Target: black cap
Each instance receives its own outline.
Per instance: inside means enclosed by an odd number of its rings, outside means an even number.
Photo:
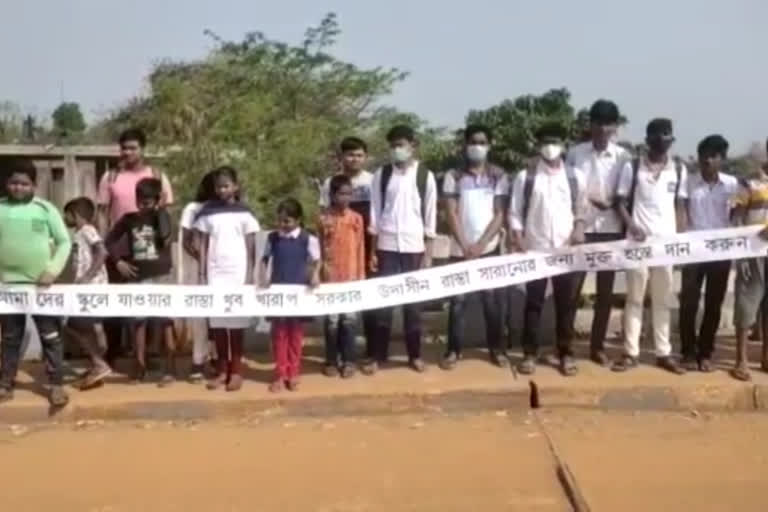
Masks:
[[[591,107],[589,112],[590,122],[600,125],[605,125],[618,124],[619,118],[620,116],[618,106],[612,101],[604,99],[598,99]]]
[[[568,131],[562,123],[556,122],[548,122],[540,127],[535,133],[536,140],[540,142],[545,141],[565,141],[568,137]]]
[[[646,128],[646,137],[654,137],[656,136],[666,138],[673,138],[673,129],[672,120],[665,118],[656,118],[649,122]]]

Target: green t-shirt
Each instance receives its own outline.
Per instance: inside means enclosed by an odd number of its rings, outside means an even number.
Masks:
[[[58,276],[66,265],[71,249],[71,240],[61,215],[55,206],[44,200],[36,197],[27,202],[11,202],[6,198],[0,199],[0,282],[9,283],[35,283],[43,272],[48,272]]]

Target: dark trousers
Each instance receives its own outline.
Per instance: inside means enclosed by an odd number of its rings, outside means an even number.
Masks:
[[[377,251],[378,259],[379,277],[391,276],[420,269],[423,253],[402,253],[387,251]],[[407,352],[410,361],[421,357],[421,304],[414,303],[403,305],[403,327]],[[376,311],[376,330],[373,341],[369,348],[367,356],[379,362],[387,362],[389,355],[389,346],[391,338],[392,316],[393,308],[386,308]]]
[[[572,355],[571,344],[573,332],[571,323],[574,309],[576,305],[574,299],[574,290],[578,276],[572,273],[552,277],[555,315],[557,346],[558,356]],[[526,298],[523,335],[522,341],[523,351],[526,356],[537,356],[539,348],[539,334],[541,314],[545,299],[548,278],[532,281],[526,283]]]
[[[107,350],[105,354],[105,359],[112,367],[117,358],[123,355],[124,350],[123,343],[123,337],[124,329],[128,324],[125,318],[104,318],[103,323],[105,334],[107,341]],[[108,274],[108,280],[110,284],[118,284],[124,282],[124,278],[120,275],[111,259],[108,259],[105,266]]]
[[[21,358],[21,351],[26,325],[26,315],[20,314],[13,314],[9,315],[0,315],[1,344],[0,373],[0,388],[13,389]],[[38,331],[50,385],[63,385],[63,345],[60,332],[60,321],[58,317],[44,316],[32,316]]]
[[[354,314],[339,314],[327,316],[324,323],[325,337],[325,364],[335,366],[339,364],[350,364],[354,362],[355,335],[357,318]]]
[[[492,351],[499,351],[501,346],[502,318],[501,314],[502,300],[501,294],[506,291],[494,289],[476,292],[472,294],[455,296],[450,299],[449,314],[449,321],[447,352],[461,354],[464,343],[464,336],[466,325],[466,303],[472,296],[479,296],[482,303],[485,325],[487,347]],[[465,261],[463,259],[455,258],[451,262]],[[493,252],[493,256],[498,255]]]
[[[721,309],[727,288],[731,261],[716,261],[688,265],[683,268],[680,300],[679,319],[681,342],[681,350],[683,358],[702,359],[711,359],[715,344],[715,337],[721,317]],[[706,278],[705,307],[698,340],[695,331],[696,318],[699,305],[702,283]]]
[[[592,352],[603,351],[613,303],[613,292],[615,277],[615,271],[598,271],[596,278],[596,296],[594,304],[594,310],[590,339],[590,347]],[[585,233],[586,243],[604,243],[623,239],[624,235],[609,233]],[[577,305],[581,295],[586,273],[577,273],[574,295],[575,305]],[[575,320],[576,306],[573,311],[572,329]]]

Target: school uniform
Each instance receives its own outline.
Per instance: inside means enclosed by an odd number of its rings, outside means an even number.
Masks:
[[[693,360],[711,359],[715,344],[715,337],[721,317],[721,309],[727,288],[731,265],[730,260],[688,264],[682,270],[679,318],[681,342],[681,352],[684,359]],[[740,190],[737,178],[724,173],[719,173],[714,183],[707,182],[699,175],[689,176],[688,204],[689,220],[689,230],[723,229],[730,226],[730,212],[733,200]],[[696,337],[695,326],[702,285],[706,279],[705,307],[699,334]]]
[[[474,174],[465,169],[453,170],[446,173],[443,182],[443,193],[445,197],[455,199],[458,204],[458,221],[467,242],[471,244],[478,242],[495,216],[495,202],[500,198],[505,199],[509,193],[509,183],[503,169],[489,164],[480,174]],[[492,289],[475,293],[482,301],[486,332],[486,343],[492,354],[501,350],[501,295],[504,290]],[[451,297],[449,309],[449,325],[447,353],[459,356],[463,350],[466,321],[465,307],[468,299],[463,295]],[[500,238],[497,233],[483,249],[483,257],[499,255]],[[451,262],[465,261],[465,255],[454,235],[451,239]]]
[[[200,275],[199,260],[188,253],[182,244],[184,231],[193,231],[196,218],[205,203],[199,202],[190,202],[183,209],[180,217],[177,241],[176,270],[176,284],[193,285],[200,285]],[[184,320],[188,332],[192,339],[193,352],[192,359],[194,365],[200,366],[206,363],[210,355],[207,320],[203,318],[189,318]]]
[[[639,341],[642,326],[643,310],[646,287],[650,285],[653,325],[653,335],[657,358],[665,358],[670,356],[672,349],[669,338],[670,326],[670,306],[673,290],[673,266],[643,267],[626,271],[627,290],[624,314],[625,353],[636,359],[640,354]],[[684,165],[680,163],[680,176],[678,181],[677,165],[673,158],[669,158],[665,166],[656,177],[643,159],[639,162],[632,206],[632,221],[643,230],[648,238],[669,236],[677,233],[676,200],[688,198],[687,171]],[[631,192],[633,179],[633,162],[627,162],[624,166],[617,191],[618,196],[628,198]]]
[[[512,231],[523,231],[528,250],[549,251],[569,246],[576,220],[583,220],[585,195],[584,177],[578,169],[572,169],[572,181],[564,162],[558,169],[551,169],[540,160],[533,171],[527,170],[518,173],[513,184],[509,214],[509,224]],[[574,291],[578,275],[573,272],[551,277],[555,306],[557,349],[559,357],[572,356],[571,344],[573,335],[571,325],[576,305]],[[541,311],[545,300],[548,278],[526,282],[526,297],[522,343],[525,356],[538,356]],[[526,202],[525,194],[528,172],[535,172],[535,179]]]
[[[274,231],[269,234],[263,257],[263,262],[272,266],[270,283],[274,285],[279,284],[308,285],[310,280],[310,264],[320,259],[320,249],[318,239],[300,227],[288,233]],[[272,318],[272,343],[276,366],[276,379],[283,381],[292,381],[300,376],[303,335],[303,318],[286,317],[284,318]]]
[[[385,192],[381,191],[384,168],[379,169],[375,174],[371,189],[372,195],[369,233],[377,237],[378,275],[383,277],[418,270],[423,260],[425,249],[424,239],[436,237],[436,216],[437,188],[433,173],[428,171],[422,199],[417,181],[419,163],[414,161],[406,168],[393,167]],[[421,358],[421,304],[411,303],[403,306],[404,331],[408,356],[411,361]],[[369,359],[384,363],[389,358],[389,345],[391,337],[392,308],[378,310],[376,331],[373,342],[367,349]]]
[[[624,239],[624,228],[623,223],[613,205],[620,176],[624,166],[630,157],[626,150],[613,142],[609,142],[605,149],[598,151],[590,141],[575,146],[570,150],[566,159],[568,164],[580,170],[584,174],[586,190],[585,215],[585,243],[600,243]],[[590,340],[590,349],[593,354],[604,350],[604,345],[612,307],[615,271],[599,271],[596,276],[596,296]],[[575,301],[580,299],[586,273],[580,273],[577,278],[575,294]],[[612,206],[606,209],[597,208],[592,200]]]

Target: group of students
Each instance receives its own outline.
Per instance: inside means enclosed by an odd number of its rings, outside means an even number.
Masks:
[[[241,201],[237,172],[232,167],[220,167],[203,176],[195,200],[184,208],[180,223],[178,276],[172,278],[172,222],[166,208],[173,200],[169,180],[142,162],[145,135],[139,130],[127,130],[120,138],[122,168],[102,176],[97,204],[83,196],[66,204],[63,218],[52,204],[35,196],[36,170],[30,162],[16,160],[7,166],[6,196],[0,202],[0,282],[51,285],[63,270],[72,250],[75,283],[207,284],[212,286],[333,283],[399,274],[431,266],[439,195],[436,176],[417,159],[418,141],[412,128],[400,125],[389,130],[390,161],[372,174],[366,170],[367,146],[361,138],[349,137],[340,142],[340,172],[324,181],[320,199],[321,211],[311,230],[306,228],[302,205],[291,197],[278,203],[276,228],[269,233],[261,261],[257,263],[256,234],[262,228],[252,210]],[[619,122],[619,108],[611,101],[599,100],[590,109],[591,139],[566,150],[567,131],[561,124],[546,124],[536,134],[537,157],[510,180],[505,170],[488,161],[494,138],[488,126],[472,125],[464,130],[463,164],[443,174],[442,198],[451,241],[451,262],[487,257],[506,251],[549,251],[576,244],[662,236],[688,231],[768,222],[768,173],[741,182],[722,171],[729,144],[720,134],[706,137],[698,146],[700,174],[689,176],[685,165],[669,153],[674,140],[671,120],[658,118],[646,125],[647,154],[634,158],[614,141]],[[681,361],[673,356],[670,341],[670,300],[673,289],[673,268],[668,266],[627,270],[623,354],[611,364],[603,348],[613,301],[614,271],[598,271],[594,321],[591,330],[591,360],[619,372],[637,367],[646,287],[650,289],[657,365],[678,375],[688,370],[711,371],[715,336],[731,267],[730,261],[686,265],[683,271],[680,309]],[[81,343],[93,363],[79,384],[83,390],[100,385],[111,372],[111,338],[127,329],[132,340],[137,382],[147,378],[146,341],[150,332],[161,335],[167,360],[160,386],[176,380],[177,330],[172,319],[129,319],[68,318],[64,329]],[[356,374],[355,329],[362,322],[366,346],[360,369],[370,376],[389,360],[392,325],[392,308],[325,317],[325,375],[348,378]],[[204,381],[206,362],[212,361],[207,388],[234,391],[241,389],[244,334],[252,318],[213,318],[186,321],[194,344],[191,380]],[[766,309],[764,259],[751,259],[738,262],[735,317],[738,347],[734,378],[749,380],[747,338],[760,309]],[[579,372],[572,350],[574,317],[585,273],[578,272],[552,277],[558,367],[564,376]],[[298,390],[305,318],[270,318],[275,371],[270,391]],[[516,367],[521,374],[534,374],[539,360],[539,332],[548,279],[527,282],[522,340],[523,358]],[[26,320],[25,315],[0,315],[1,346],[0,402],[12,398]],[[64,406],[69,398],[62,387],[63,359],[60,318],[35,316],[50,381],[50,403]],[[503,338],[505,290],[480,291],[490,361],[501,368],[511,364]],[[439,365],[446,370],[454,369],[463,356],[467,296],[450,298],[447,349]],[[423,373],[421,304],[402,305],[408,365]],[[702,285],[706,281],[704,321],[698,334],[695,325]],[[762,315],[763,339],[768,339],[768,315]],[[768,371],[768,354],[764,349],[763,368]]]

